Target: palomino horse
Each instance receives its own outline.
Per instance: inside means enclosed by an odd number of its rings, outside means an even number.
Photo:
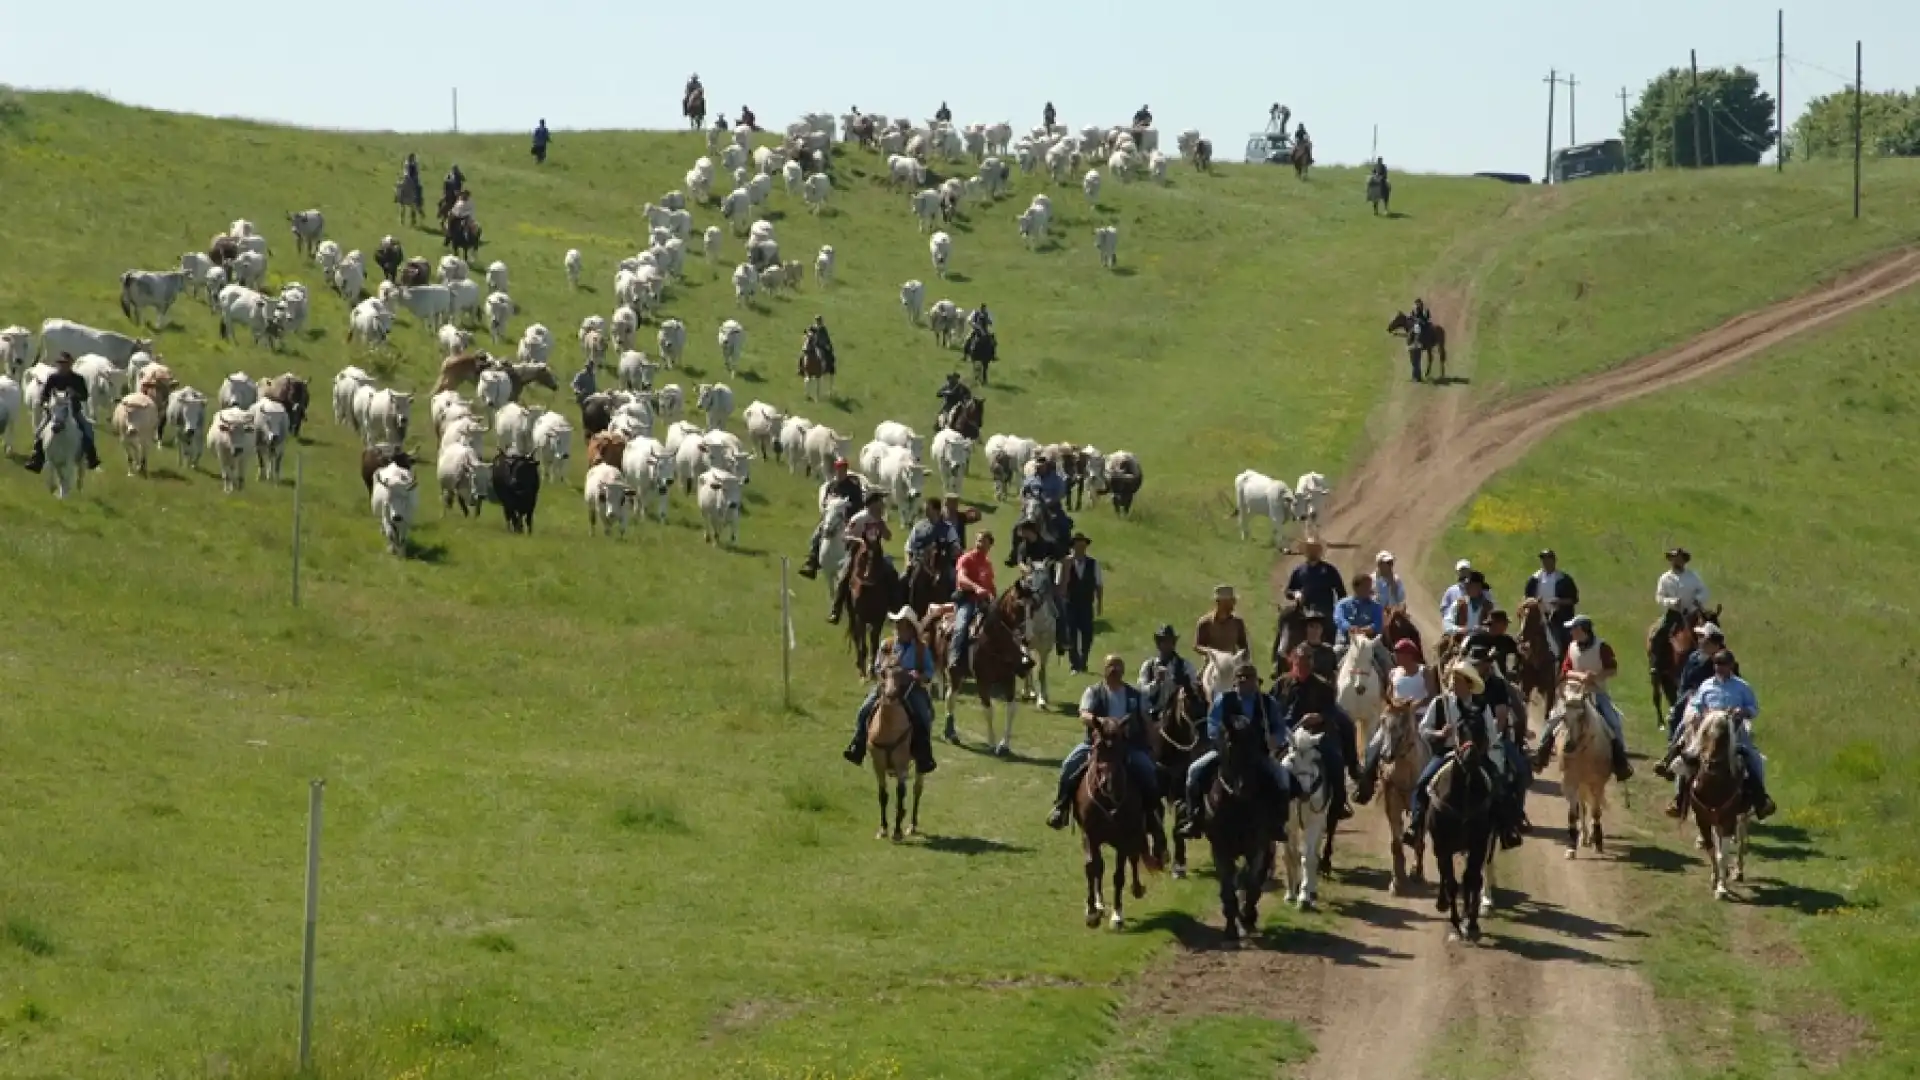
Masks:
[[[1392,659],[1386,648],[1374,635],[1370,627],[1356,626],[1349,631],[1348,646],[1336,676],[1338,703],[1356,725],[1356,741],[1364,746],[1384,707],[1384,700]]]
[[[824,350],[816,346],[816,338],[809,336],[803,346],[799,360],[799,367],[803,382],[804,396],[809,400],[819,401],[824,399],[831,400],[833,395],[834,364]]]
[[[1427,824],[1441,881],[1435,907],[1448,914],[1450,925],[1449,940],[1459,940],[1462,933],[1460,911],[1463,891],[1467,922],[1465,933],[1467,940],[1479,940],[1479,920],[1483,908],[1484,869],[1494,841],[1492,780],[1487,770],[1486,751],[1479,745],[1469,742],[1456,749],[1431,782]],[[1465,856],[1464,873],[1457,879],[1454,857]]]
[[[1151,731],[1151,753],[1159,775],[1160,788],[1168,804],[1169,811],[1175,811],[1184,794],[1186,778],[1197,746],[1200,726],[1206,715],[1208,703],[1193,687],[1173,684],[1169,681],[1158,685],[1148,703]],[[1172,876],[1178,879],[1186,877],[1186,839],[1176,831],[1173,840]]]
[[[1557,690],[1558,703],[1563,713],[1561,766],[1563,794],[1567,803],[1568,836],[1566,858],[1575,858],[1582,835],[1595,853],[1604,853],[1602,814],[1605,807],[1605,790],[1612,773],[1609,733],[1595,700],[1596,688],[1585,673],[1571,673]]]
[[[1439,381],[1445,381],[1448,356],[1444,328],[1430,319],[1422,321],[1414,319],[1406,313],[1398,313],[1388,322],[1387,333],[1405,333],[1410,360],[1418,371],[1423,355],[1425,360],[1424,378],[1431,380],[1434,376],[1434,360],[1439,361]]]
[[[876,839],[889,837],[887,778],[894,777],[896,790],[891,839],[896,842],[916,833],[924,778],[913,766],[911,746],[912,723],[904,701],[912,681],[896,664],[883,665],[879,679],[880,697],[868,728],[868,750],[876,780],[880,821]],[[902,819],[907,810],[907,780],[910,769],[913,773],[911,817],[903,834]]]
[[[930,634],[946,710],[947,738],[958,743],[953,710],[963,680],[971,675],[987,728],[987,741],[996,756],[1009,756],[1017,702],[1017,687],[1023,668],[1020,634],[1030,616],[1030,594],[1025,581],[1020,581],[976,614],[969,651],[969,671],[950,673],[948,667],[953,631],[953,617],[950,610],[942,612]],[[992,704],[994,696],[1004,702],[1006,726],[1004,737],[997,737]]]
[[[1230,941],[1258,931],[1258,900],[1272,871],[1276,825],[1286,817],[1288,791],[1275,791],[1264,762],[1267,755],[1266,733],[1255,719],[1235,714],[1226,721],[1220,767],[1206,796],[1209,814],[1207,834],[1218,881],[1225,935]]]
[[[1708,612],[1684,614],[1670,608],[1649,628],[1646,644],[1654,714],[1663,722],[1677,700],[1680,670],[1687,658],[1687,649],[1682,636],[1684,631],[1696,629],[1706,622],[1719,623],[1723,608],[1717,607]]]
[[[1229,652],[1204,646],[1195,646],[1205,661],[1200,676],[1200,684],[1204,695],[1209,704],[1221,693],[1235,686],[1237,669],[1251,660],[1245,649]]]
[[[1690,758],[1698,761],[1695,774],[1688,785],[1688,798],[1701,846],[1708,851],[1714,896],[1722,901],[1733,897],[1727,884],[1744,880],[1748,802],[1737,752],[1735,718],[1730,710],[1713,710],[1702,718],[1692,736]]]
[[[849,599],[847,606],[847,635],[855,650],[857,669],[865,676],[871,662],[879,655],[880,639],[888,623],[888,615],[894,609],[900,589],[900,579],[879,548],[869,548],[861,540],[852,540],[850,546],[851,568],[847,576]]]
[[[45,455],[45,474],[48,488],[61,500],[80,490],[84,474],[81,461],[83,440],[79,419],[75,415],[70,391],[60,389],[41,402],[42,417],[37,433]]]
[[[1424,841],[1414,847],[1413,870],[1410,878],[1406,870],[1405,847],[1401,841],[1418,778],[1424,771],[1432,755],[1428,742],[1419,733],[1415,702],[1391,699],[1383,713],[1384,747],[1380,756],[1381,803],[1389,829],[1392,876],[1388,889],[1390,895],[1402,895],[1408,882],[1424,881]]]
[[[1296,177],[1302,180],[1306,179],[1309,171],[1314,162],[1311,139],[1302,138],[1294,142],[1289,155],[1289,159],[1296,172]]]
[[[1291,802],[1286,821],[1284,856],[1281,861],[1286,885],[1285,900],[1304,910],[1311,910],[1317,899],[1317,886],[1322,860],[1320,852],[1328,821],[1332,798],[1331,785],[1343,782],[1339,775],[1327,776],[1320,748],[1321,739],[1333,736],[1331,726],[1324,733],[1312,733],[1302,727],[1293,729],[1281,765],[1292,777],[1297,795]]]
[[[1057,622],[1050,596],[1052,592],[1056,562],[1027,563],[1026,580],[1028,591],[1036,598],[1026,624],[1026,640],[1035,664],[1024,676],[1026,696],[1031,697],[1037,709],[1048,709],[1047,668],[1057,645]]]
[[[1093,741],[1089,765],[1073,798],[1073,815],[1082,832],[1087,893],[1085,918],[1088,927],[1098,927],[1103,909],[1099,900],[1105,867],[1101,847],[1112,847],[1116,858],[1110,926],[1118,930],[1123,924],[1123,895],[1129,865],[1133,871],[1133,893],[1136,899],[1146,895],[1139,871],[1143,859],[1151,872],[1160,870],[1159,852],[1164,851],[1164,837],[1149,837],[1145,807],[1127,771],[1127,742],[1123,720],[1103,718],[1087,723]]]
[[[1557,665],[1552,650],[1544,611],[1538,599],[1528,598],[1519,607],[1520,627],[1518,642],[1519,677],[1516,686],[1522,708],[1528,707],[1535,694],[1542,698],[1543,708],[1551,708],[1555,691]]]

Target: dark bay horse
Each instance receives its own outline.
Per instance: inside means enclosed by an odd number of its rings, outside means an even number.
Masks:
[[[1446,380],[1447,350],[1445,329],[1433,320],[1416,320],[1406,313],[1397,313],[1387,326],[1387,332],[1405,334],[1410,360],[1418,373],[1423,353],[1425,360],[1424,379],[1433,380],[1433,363],[1437,356],[1439,363],[1439,380]]]
[[[682,108],[683,116],[690,122],[690,130],[697,131],[703,129],[706,116],[706,101],[703,87],[689,90],[683,97]]]
[[[901,585],[897,572],[890,566],[879,548],[869,549],[863,541],[853,540],[849,542],[850,569],[848,575],[847,636],[856,653],[856,669],[865,677],[873,660],[878,656],[881,637],[888,624],[888,616],[896,606]]]
[[[1548,635],[1546,618],[1539,599],[1530,598],[1523,601],[1519,609],[1520,619],[1518,641],[1519,678],[1518,687],[1522,707],[1527,709],[1534,695],[1539,695],[1543,702],[1542,716],[1552,707],[1557,679],[1557,665]],[[1524,741],[1524,731],[1517,736]]]
[[[1467,912],[1466,939],[1475,942],[1480,936],[1479,920],[1484,866],[1490,854],[1493,837],[1493,792],[1487,768],[1485,742],[1467,742],[1455,751],[1431,782],[1426,826],[1441,881],[1435,907],[1449,916],[1449,940],[1459,940],[1462,933],[1460,911],[1463,901]],[[1465,856],[1464,873],[1456,878],[1455,855]]]
[[[1708,612],[1683,614],[1670,608],[1648,628],[1646,646],[1654,714],[1664,723],[1679,693],[1679,676],[1688,654],[1693,631],[1706,622],[1719,623],[1723,607],[1717,607]]]
[[[1383,641],[1391,648],[1401,640],[1411,640],[1421,651],[1420,655],[1424,658],[1424,646],[1420,633],[1410,615],[1403,606],[1395,606],[1385,610]]]
[[[1743,880],[1748,800],[1740,771],[1733,714],[1727,710],[1714,710],[1702,718],[1691,742],[1691,756],[1697,759],[1696,771],[1688,786],[1688,803],[1698,831],[1699,844],[1708,852],[1714,896],[1722,901],[1733,897],[1728,883]]]
[[[1289,155],[1289,159],[1296,172],[1296,177],[1302,180],[1306,179],[1314,160],[1311,140],[1303,138],[1294,142]]]
[[[1132,891],[1135,899],[1146,895],[1139,871],[1143,860],[1151,872],[1160,870],[1159,852],[1164,851],[1165,837],[1150,837],[1141,793],[1134,789],[1126,765],[1128,751],[1124,720],[1103,718],[1086,723],[1092,739],[1092,752],[1087,770],[1073,797],[1073,816],[1082,833],[1087,894],[1085,915],[1087,927],[1098,927],[1103,910],[1100,900],[1104,871],[1103,846],[1112,848],[1116,858],[1110,926],[1116,930],[1123,926],[1123,897],[1129,865],[1133,873]]]
[[[952,578],[949,571],[957,554],[949,544],[940,544],[926,549],[909,564],[905,584],[907,605],[922,617],[933,604],[946,602],[953,594]]]
[[[923,636],[932,643],[946,711],[947,738],[958,743],[953,710],[963,680],[970,676],[982,708],[990,744],[996,757],[1011,755],[1010,745],[1018,699],[1018,684],[1027,667],[1020,639],[1034,597],[1022,578],[977,614],[971,632],[967,671],[949,672],[954,623],[952,610],[945,611],[929,626],[923,625]],[[1005,704],[1005,738],[997,738],[992,703],[996,696]]]
[[[971,334],[963,344],[963,357],[974,366],[976,381],[982,386],[989,385],[989,368],[997,359],[997,335],[989,333]]]
[[[1225,935],[1229,941],[1258,932],[1258,900],[1272,871],[1275,846],[1286,818],[1288,792],[1275,789],[1263,762],[1268,756],[1266,733],[1255,719],[1236,715],[1226,721],[1220,767],[1206,796],[1209,815],[1207,834],[1218,880]]]
[[[1168,804],[1169,818],[1175,813],[1184,793],[1188,771],[1196,752],[1201,723],[1206,715],[1207,703],[1198,690],[1187,686],[1175,686],[1161,707],[1152,709],[1153,733],[1151,752],[1159,775],[1160,788]],[[1176,831],[1173,838],[1172,877],[1182,880],[1186,875],[1186,839]]]
[[[984,417],[984,399],[976,396],[962,402],[941,418],[941,426],[971,440],[979,440]]]

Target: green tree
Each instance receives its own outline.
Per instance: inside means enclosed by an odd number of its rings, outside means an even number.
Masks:
[[[1920,156],[1920,92],[1885,91],[1867,93],[1860,102],[1863,154],[1870,156]],[[1787,134],[1794,157],[1805,159],[1852,156],[1855,99],[1851,90],[1842,90],[1813,99]]]
[[[1656,166],[1754,165],[1774,143],[1775,100],[1760,89],[1758,74],[1742,67],[1701,70],[1696,93],[1690,69],[1672,68],[1648,83],[1628,121],[1623,137],[1630,166],[1638,170]],[[1695,134],[1696,112],[1699,125],[1697,148]]]

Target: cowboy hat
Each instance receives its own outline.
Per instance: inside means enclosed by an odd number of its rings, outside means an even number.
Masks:
[[[1076,531],[1070,538],[1070,543],[1082,543],[1090,545],[1092,541],[1086,534]]]
[[[1163,624],[1154,632],[1154,640],[1176,639],[1178,635],[1174,628],[1171,624]]]
[[[1395,562],[1395,558],[1390,551],[1382,550],[1376,556],[1376,563],[1391,563]]]
[[[1464,558],[1457,561],[1455,567],[1456,573],[1468,571],[1473,569],[1471,562]]]
[[[917,616],[910,605],[901,608],[888,616],[889,621],[896,622],[905,621],[917,625]]]
[[[1683,561],[1690,561],[1691,555],[1689,551],[1683,547],[1676,547],[1666,551],[1665,556],[1670,559],[1677,558]]]
[[[1215,600],[1220,600],[1224,599],[1228,600],[1235,599],[1235,592],[1233,586],[1226,584],[1219,584],[1214,587],[1213,593]]]
[[[1695,628],[1694,632],[1701,637],[1709,639],[1724,639],[1723,631],[1715,623],[1707,622]]]
[[[1451,667],[1449,672],[1450,676],[1466,679],[1474,693],[1479,694],[1485,692],[1485,685],[1484,681],[1477,671],[1468,663],[1456,663]]]

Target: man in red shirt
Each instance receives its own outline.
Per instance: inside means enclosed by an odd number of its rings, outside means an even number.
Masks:
[[[966,661],[971,627],[981,604],[992,604],[997,596],[994,579],[994,569],[990,555],[994,542],[993,533],[984,530],[975,537],[974,545],[956,560],[955,625],[952,652],[948,665],[951,672],[963,675],[968,669]]]

